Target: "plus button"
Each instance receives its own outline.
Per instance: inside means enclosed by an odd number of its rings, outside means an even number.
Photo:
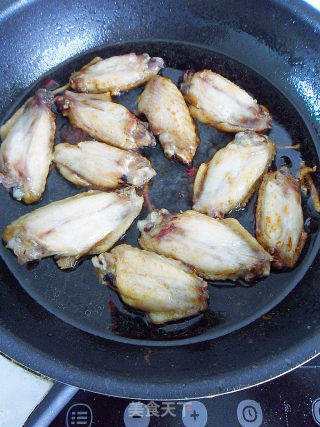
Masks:
[[[190,414],[190,417],[194,417],[193,418],[195,422],[196,420],[199,415],[195,410],[194,410],[192,414]]]

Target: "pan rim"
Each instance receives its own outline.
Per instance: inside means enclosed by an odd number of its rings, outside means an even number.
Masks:
[[[208,376],[207,380],[188,381],[187,377],[173,383],[160,381],[156,382],[144,379],[143,383],[136,384],[126,378],[121,378],[116,374],[109,373],[107,378],[96,375],[92,378],[92,372],[83,369],[80,376],[76,367],[63,365],[59,361],[53,360],[51,355],[42,351],[37,353],[37,359],[35,363],[33,356],[29,357],[30,347],[24,342],[15,338],[10,332],[6,331],[5,345],[1,346],[1,353],[16,363],[36,373],[58,382],[74,386],[87,391],[120,398],[148,400],[185,400],[197,398],[210,398],[232,393],[253,387],[275,379],[292,371],[316,357],[320,354],[320,346],[315,347],[314,336],[303,341],[302,351],[298,354],[294,346],[279,353],[274,357],[268,357],[257,364],[255,368],[255,381],[251,382],[253,368],[249,366],[239,372],[234,370],[224,374]],[[210,393],[204,393],[204,389],[208,391],[208,383],[210,383]],[[287,360],[291,361],[290,366]]]

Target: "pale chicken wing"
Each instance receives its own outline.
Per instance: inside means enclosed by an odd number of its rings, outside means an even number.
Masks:
[[[143,204],[143,197],[137,195],[134,188],[128,188],[123,190],[111,192],[91,191],[51,203],[19,218],[6,227],[2,236],[7,248],[12,249],[18,259],[19,263],[22,263],[54,255],[61,269],[72,268],[80,257],[87,254],[98,254],[106,251],[123,235],[140,212]]]
[[[4,187],[13,189],[13,197],[28,204],[33,203],[39,200],[44,192],[52,156],[55,131],[55,116],[51,110],[53,96],[47,91],[40,88],[1,128],[1,137],[3,140],[0,150],[0,182]]]
[[[190,268],[177,261],[166,258],[160,255],[124,244],[117,246],[109,253],[102,254],[92,259],[97,275],[101,283],[110,284],[108,277],[114,283],[123,301],[132,307],[146,312],[150,321],[155,324],[159,324],[180,319],[198,314],[207,308],[208,295],[206,282],[193,273]]]
[[[56,102],[64,116],[68,116],[71,124],[76,126],[83,130],[93,137],[99,140],[124,149],[135,150],[143,146],[155,146],[155,141],[154,137],[148,129],[148,124],[141,121],[125,107],[119,104],[112,102],[109,94],[93,94],[75,93],[67,90],[64,95],[57,97]]]
[[[246,130],[253,130],[259,132],[271,128],[270,124],[271,116],[267,108],[259,104],[245,91],[224,77],[210,70],[205,70],[195,73],[188,71],[184,74],[181,90],[190,105],[191,114],[198,120],[222,131],[231,132],[240,132]]]
[[[162,210],[151,212],[147,219],[138,222],[138,227],[141,233],[139,243],[145,249],[170,257],[177,259],[194,268],[197,274],[205,278],[213,280],[224,280],[229,279],[234,280],[241,278],[250,281],[256,278],[269,275],[271,257],[256,240],[236,219],[231,218],[219,220],[194,211],[189,211],[173,215],[163,208]]]
[[[54,161],[60,173],[68,180],[79,186],[103,189],[117,188],[125,184],[130,184],[136,186],[141,186],[147,183],[156,173],[152,166],[150,161],[138,153],[131,152],[114,147],[107,144],[94,141],[83,141],[77,144],[62,143],[55,146]]]
[[[147,54],[136,55],[135,53],[124,54],[126,55],[115,56],[105,59],[98,57],[94,58],[91,62],[83,67],[78,71],[73,73],[70,78],[70,86],[74,89],[80,92],[88,92],[93,93],[110,92],[115,95],[138,86],[144,83],[159,72],[164,66],[164,62],[162,58],[156,57],[152,58]]]
[[[193,209],[211,216],[218,217],[222,217],[232,210],[244,207],[252,196],[260,181],[263,175],[267,170],[275,154],[276,148],[274,143],[266,137],[252,132],[241,132],[236,135],[234,140],[221,149],[217,151],[209,162],[201,164],[196,176],[193,191]]]
[[[195,124],[191,116],[188,108],[180,92],[176,86],[170,79],[160,76],[156,76],[149,81],[146,86],[139,99],[138,108],[139,112],[145,114],[155,135],[158,135],[165,154],[169,158],[174,157],[187,164],[191,163],[196,152],[199,141]]]
[[[273,265],[280,269],[286,267],[292,268],[297,261],[305,244],[306,240],[308,236],[304,229],[303,211],[301,205],[301,193],[299,185],[297,181],[291,174],[287,167],[282,167],[277,171],[266,174],[259,190],[256,211],[256,236],[261,245],[273,256]]]

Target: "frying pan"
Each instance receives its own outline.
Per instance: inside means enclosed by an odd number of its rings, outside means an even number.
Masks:
[[[317,281],[320,273],[318,218],[307,199],[304,208],[306,217],[312,217],[312,233],[299,263],[294,270],[276,274],[247,288],[243,283],[214,283],[210,285],[210,306],[208,312],[198,318],[158,328],[149,328],[140,313],[134,313],[124,306],[113,292],[96,282],[89,260],[84,261],[74,272],[60,272],[51,259],[43,260],[37,265],[19,266],[11,253],[1,246],[0,273],[0,350],[24,365],[59,381],[97,392],[116,396],[152,399],[181,399],[226,393],[271,379],[296,367],[320,352],[320,288]],[[318,13],[301,1],[224,1],[132,1],[128,2],[95,0],[70,2],[34,0],[16,1],[3,0],[0,7],[1,60],[0,67],[0,116],[3,122],[48,76],[64,84],[71,72],[97,55],[106,56],[133,51],[164,57],[168,67],[163,73],[177,82],[185,68],[212,68],[244,87],[270,109],[274,117],[273,137],[281,146],[301,142],[301,153],[310,165],[318,164],[320,123],[319,48],[320,21]],[[190,182],[183,166],[164,159],[159,147],[145,152],[159,173],[149,192],[156,206],[173,210],[186,209],[190,206]],[[199,124],[201,143],[195,162],[196,166],[232,138]],[[65,182],[54,170],[50,173],[47,189],[39,205],[74,194],[80,190]],[[12,220],[34,208],[13,201],[2,187],[0,191],[1,230]],[[288,150],[278,155],[275,166],[288,161],[296,173],[300,161],[299,152]],[[254,198],[247,210],[235,215],[253,233]],[[141,88],[123,95],[118,101],[134,110],[136,98]],[[124,241],[135,244],[137,237],[136,227],[132,227]],[[60,131],[66,123],[59,122]]]

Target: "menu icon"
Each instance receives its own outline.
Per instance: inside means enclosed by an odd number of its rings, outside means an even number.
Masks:
[[[68,410],[66,417],[66,423],[67,427],[74,427],[78,426],[85,427],[89,427],[92,425],[93,417],[92,411],[90,407],[86,404],[82,403],[79,403],[72,405]]]

